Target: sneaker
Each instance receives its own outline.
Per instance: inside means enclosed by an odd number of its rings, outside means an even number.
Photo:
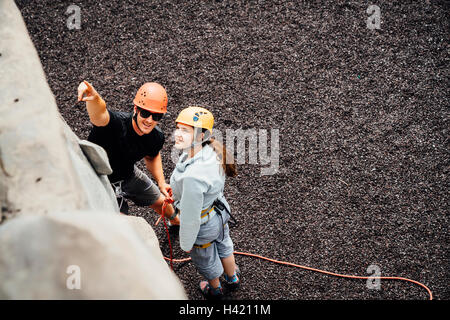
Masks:
[[[204,297],[208,300],[222,300],[224,295],[223,294],[223,290],[221,286],[219,284],[219,287],[215,289],[210,286],[208,281],[201,281],[199,285],[199,288]]]
[[[239,289],[241,281],[241,273],[239,268],[236,264],[236,268],[235,273],[232,277],[228,277],[227,274],[224,274],[224,276],[225,282],[224,280],[224,285],[229,292],[235,291]]]

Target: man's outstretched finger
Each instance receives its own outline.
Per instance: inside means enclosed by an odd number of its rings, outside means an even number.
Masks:
[[[88,91],[90,92],[94,91],[94,88],[93,87],[90,83],[85,80],[83,80],[83,82],[87,87]]]
[[[81,101],[83,97],[83,95],[88,88],[84,82],[82,82],[78,87],[78,101]]]

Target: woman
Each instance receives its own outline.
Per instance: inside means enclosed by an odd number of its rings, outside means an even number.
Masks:
[[[223,298],[223,290],[219,278],[224,272],[225,286],[230,292],[238,289],[240,284],[240,278],[239,270],[235,263],[233,251],[233,243],[229,235],[230,208],[223,194],[225,176],[236,176],[237,172],[232,157],[227,157],[225,146],[211,138],[214,121],[213,115],[206,109],[199,107],[189,107],[181,111],[176,121],[175,140],[175,148],[183,151],[170,180],[176,211],[174,215],[180,212],[180,245],[183,250],[189,253],[200,274],[209,281],[200,281],[200,290],[206,298],[219,299]]]

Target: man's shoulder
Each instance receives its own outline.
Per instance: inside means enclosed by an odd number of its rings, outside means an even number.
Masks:
[[[132,115],[131,112],[127,112],[110,110],[108,108],[108,111],[110,115],[110,119],[121,121],[125,121],[129,119]]]
[[[110,128],[108,129],[120,132],[126,132],[127,130],[128,124],[131,120],[132,115],[130,112],[116,111],[112,110],[108,110],[110,116],[110,120],[106,128]]]

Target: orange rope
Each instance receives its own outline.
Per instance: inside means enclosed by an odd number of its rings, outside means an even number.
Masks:
[[[327,271],[315,268],[305,266],[288,262],[281,261],[273,259],[250,253],[235,251],[234,250],[234,254],[239,255],[248,256],[268,261],[279,264],[295,267],[311,271],[329,275],[337,277],[355,279],[369,279],[396,280],[406,281],[420,286],[426,290],[429,295],[429,300],[433,300],[432,291],[425,285],[417,281],[410,279],[402,277],[388,276],[362,276],[341,274]],[[171,259],[164,257],[165,260],[171,261],[177,263],[186,262],[191,260],[191,258],[175,259]]]
[[[254,254],[234,251],[235,254],[249,256],[269,261],[276,263],[295,267],[300,268],[311,271],[325,274],[337,277],[355,279],[373,279],[394,280],[398,280],[410,282],[420,286],[428,292],[430,300],[433,300],[433,296],[431,290],[425,285],[417,281],[402,277],[388,276],[362,276],[341,274],[327,271],[315,268],[305,266],[288,262],[280,261]]]
[[[170,266],[173,271],[173,252],[168,229],[164,215],[161,215],[161,216],[163,219],[165,229],[168,239],[170,251]],[[162,207],[162,213],[164,214],[165,209],[166,205],[171,201],[164,201]]]
[[[425,289],[429,295],[429,300],[433,300],[433,295],[430,289],[425,285],[417,281],[410,279],[402,277],[388,276],[362,276],[341,274],[301,265],[277,260],[250,253],[235,251],[234,250],[234,254],[248,256],[268,261],[279,264],[286,265],[307,270],[320,273],[337,277],[353,279],[371,279],[394,280],[398,280],[410,282],[414,284],[418,285]],[[186,262],[191,260],[191,258],[177,259],[173,259],[172,254],[172,250],[169,233],[167,232],[168,239],[170,248],[170,259],[166,257],[163,259],[170,261],[171,267],[173,271],[173,262]],[[157,225],[159,222],[162,216],[163,218],[165,224],[164,212],[166,205],[166,200],[163,205],[162,215],[158,220]],[[172,201],[174,200],[169,199],[168,202]]]

